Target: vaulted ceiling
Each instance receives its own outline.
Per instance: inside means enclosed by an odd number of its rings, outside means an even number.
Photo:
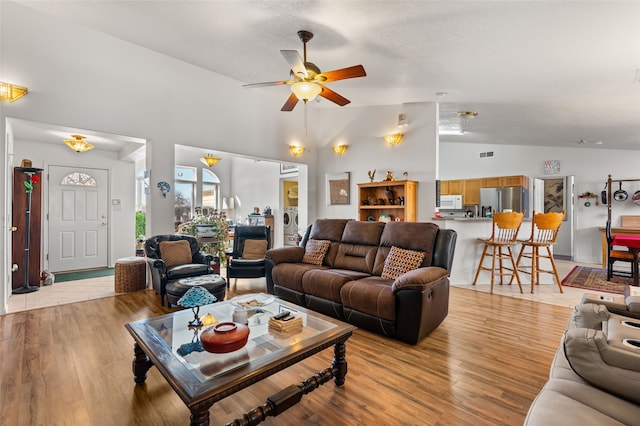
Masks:
[[[303,50],[296,31],[305,28],[316,35],[308,44],[308,59],[326,71],[362,63],[368,77],[330,83],[330,87],[352,101],[349,107],[405,104],[417,102],[440,102],[443,119],[451,121],[459,110],[478,111],[478,118],[461,124],[468,133],[461,136],[441,136],[441,140],[485,143],[640,149],[640,1],[343,1],[126,1],[22,1],[18,3],[162,53],[237,80],[241,84],[288,79],[288,66],[279,53],[280,49]],[[282,93],[282,99],[271,106],[278,110],[289,94],[287,86],[253,89]],[[322,99],[309,106],[313,108],[340,108]]]

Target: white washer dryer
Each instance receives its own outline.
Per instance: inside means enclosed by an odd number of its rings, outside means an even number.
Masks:
[[[283,223],[284,245],[296,245],[296,241],[292,239],[297,233],[298,229],[297,220],[297,207],[285,207],[283,217]]]

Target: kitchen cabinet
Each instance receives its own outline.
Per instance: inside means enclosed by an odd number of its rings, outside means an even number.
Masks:
[[[482,178],[482,188],[494,188],[501,187],[501,178],[499,177],[490,177],[488,178]]]
[[[395,220],[411,222],[415,222],[417,218],[417,182],[409,180],[403,180],[399,181],[389,181],[366,183],[358,184],[358,220],[365,221],[378,221],[381,215],[389,215],[391,220]],[[392,199],[392,203],[389,202],[389,191],[391,191]],[[400,205],[399,197],[403,198],[404,202]]]
[[[483,183],[483,179],[468,179],[463,181],[464,182],[462,196],[463,194],[463,205],[480,205],[480,189]]]
[[[440,195],[459,195],[463,193],[463,186],[464,180],[445,180],[440,182]]]
[[[500,177],[500,187],[519,187],[528,188],[528,177],[520,175],[518,176],[506,176]]]

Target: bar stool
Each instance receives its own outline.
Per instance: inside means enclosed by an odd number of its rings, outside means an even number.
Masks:
[[[565,215],[564,209],[561,213],[553,212],[536,214],[533,210],[532,230],[530,238],[526,240],[518,240],[522,245],[516,263],[518,271],[527,274],[531,274],[531,293],[534,293],[534,284],[540,284],[540,273],[548,273],[554,276],[561,294],[563,290],[554,259],[550,248],[555,242]],[[551,270],[541,269],[539,261],[542,258],[549,259],[552,269]],[[528,266],[521,266],[522,257],[531,259],[531,264]],[[546,248],[546,254],[540,252],[540,248]],[[530,248],[530,252],[526,251]]]
[[[525,212],[508,212],[496,213],[494,210],[493,215],[492,234],[489,239],[477,239],[484,243],[483,251],[473,283],[475,285],[481,270],[486,270],[491,271],[491,294],[493,291],[494,283],[496,274],[500,277],[500,285],[503,285],[503,276],[507,275],[511,276],[509,283],[510,284],[515,276],[522,294],[522,288],[516,265],[511,248],[516,242],[517,235],[523,219]],[[492,260],[491,267],[484,267],[484,261],[487,254],[491,254]],[[506,261],[510,261],[511,269],[502,264]],[[496,269],[496,259],[499,263]],[[491,252],[487,253],[489,248],[491,248]],[[506,248],[506,252],[502,250]]]

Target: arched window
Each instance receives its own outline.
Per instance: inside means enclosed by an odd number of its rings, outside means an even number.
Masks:
[[[97,186],[97,182],[95,180],[91,175],[81,172],[73,172],[68,174],[61,179],[60,185],[75,186]]]

